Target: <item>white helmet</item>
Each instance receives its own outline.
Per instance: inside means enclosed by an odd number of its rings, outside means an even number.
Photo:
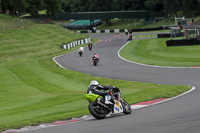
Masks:
[[[90,83],[90,85],[99,85],[99,84],[96,80],[92,80]]]

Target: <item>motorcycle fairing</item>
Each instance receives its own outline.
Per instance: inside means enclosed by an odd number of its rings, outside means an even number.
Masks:
[[[115,100],[114,99],[115,103],[114,108],[114,113],[119,113],[123,112],[123,108],[121,103],[119,101]]]
[[[83,97],[86,99],[91,102],[97,101],[96,100],[98,97],[103,98],[102,96],[91,93],[92,94],[87,94]]]

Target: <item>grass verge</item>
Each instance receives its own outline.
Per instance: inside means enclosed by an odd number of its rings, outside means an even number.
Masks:
[[[168,38],[163,39],[161,38],[155,38],[155,39],[135,40],[132,41],[123,48],[120,52],[120,54],[122,57],[134,62],[137,62],[150,65],[167,66],[182,67],[186,67],[199,66],[200,64],[199,57],[200,59],[199,49],[200,51],[200,46],[185,46],[167,47],[166,45],[166,41],[170,39]]]

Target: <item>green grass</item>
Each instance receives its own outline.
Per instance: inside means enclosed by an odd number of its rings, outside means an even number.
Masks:
[[[58,55],[69,53],[79,48],[75,47],[69,50],[65,50],[61,48],[61,44],[71,42],[78,39],[87,38],[87,36],[82,34],[77,34],[72,31],[67,30],[59,26],[40,24],[42,25],[37,25],[23,29],[16,29],[8,31],[1,31],[0,34],[0,105],[0,131],[13,128],[18,128],[29,125],[37,125],[41,123],[67,119],[74,117],[78,117],[89,113],[87,108],[88,102],[83,97],[87,90],[88,85],[91,80],[96,80],[104,85],[109,84],[117,86],[121,89],[122,97],[127,100],[130,104],[165,97],[172,97],[182,93],[190,89],[190,86],[174,85],[161,85],[146,83],[135,82],[102,78],[89,75],[69,70],[62,69],[54,62],[52,58]],[[97,41],[93,39],[95,43]]]
[[[10,128],[17,128],[22,127],[26,125],[36,125],[43,122],[51,122],[56,120],[60,120],[67,119],[73,117],[78,117],[89,113],[87,107],[88,103],[83,97],[86,92],[89,82],[94,79],[98,81],[102,84],[110,84],[118,86],[121,90],[122,96],[124,98],[130,103],[135,103],[159,98],[168,97],[172,97],[186,91],[191,87],[187,86],[180,86],[160,85],[154,84],[133,82],[127,81],[107,79],[88,75],[68,70],[61,69],[52,61],[52,57],[50,56],[48,57],[33,59],[23,60],[18,62],[6,63],[0,67],[0,75],[1,81],[0,94],[0,107],[1,105],[0,114],[1,119],[0,122],[0,130],[4,130]]]
[[[8,15],[2,14],[0,12],[0,23],[5,22],[10,22],[14,20],[18,20],[17,19],[16,17],[12,18],[13,17]]]
[[[166,41],[170,39],[168,38],[164,39],[154,38],[156,39],[137,40],[133,40],[120,51],[120,55],[125,58],[132,61],[150,65],[166,66],[185,67],[200,66],[200,62],[199,60],[200,56],[199,52],[200,48],[200,46],[185,46],[167,47],[166,45]]]
[[[155,37],[157,37],[157,34],[150,34],[148,35],[133,35],[133,39],[148,38]]]
[[[49,25],[44,25],[40,24],[42,25],[37,25],[23,29],[18,29],[7,31],[1,31],[0,38],[1,38],[0,47],[1,52],[0,63],[4,63],[3,62],[15,60],[23,58],[28,58],[41,57],[46,55],[50,55],[61,52],[61,45],[64,44],[71,42],[76,39],[82,39],[87,37],[88,36],[82,34],[78,35],[72,31],[66,30],[61,27]]]

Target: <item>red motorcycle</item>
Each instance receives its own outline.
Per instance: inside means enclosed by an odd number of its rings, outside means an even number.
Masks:
[[[99,56],[95,53],[92,59],[93,59],[93,65],[96,66],[99,61]]]

